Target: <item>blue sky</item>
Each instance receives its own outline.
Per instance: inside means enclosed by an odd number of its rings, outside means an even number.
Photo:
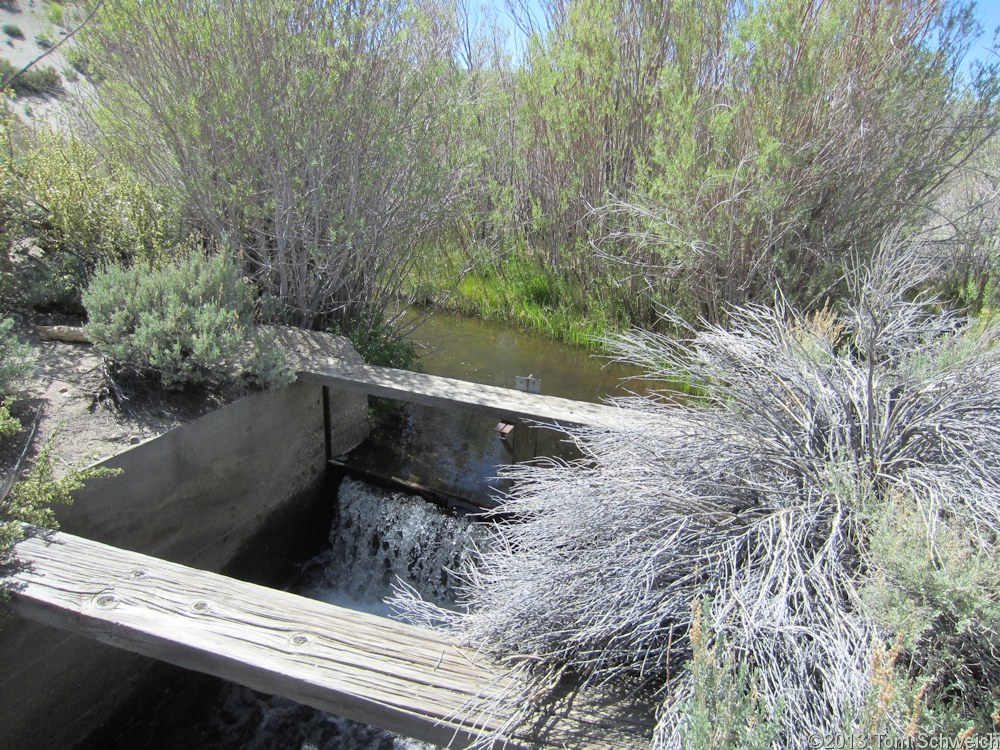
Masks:
[[[1000,25],[1000,0],[979,0],[975,13],[978,21],[985,31],[977,46],[970,50],[969,58],[984,60],[991,57],[995,53],[990,49],[992,42],[994,29]]]
[[[1000,0],[977,0],[975,11],[975,16],[983,29],[983,33],[978,43],[971,49],[968,57],[969,61],[976,59],[981,60],[991,59],[997,52],[992,48],[993,32],[1000,24]],[[496,9],[500,18],[509,29],[513,27],[504,8],[504,0],[472,0],[470,6],[474,9],[482,1]],[[530,9],[533,14],[540,16],[538,9],[538,0],[519,0]]]

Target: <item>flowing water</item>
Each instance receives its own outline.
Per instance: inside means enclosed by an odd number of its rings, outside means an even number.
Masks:
[[[382,615],[392,614],[384,601],[399,580],[417,590],[421,596],[442,606],[453,606],[455,596],[453,571],[461,568],[468,547],[484,538],[482,524],[448,513],[422,499],[378,489],[346,478],[337,490],[338,520],[330,530],[328,549],[306,562],[292,588],[299,594],[338,605]],[[433,750],[431,745],[317,711],[280,697],[266,695],[210,677],[189,674],[150,697],[140,712],[86,742],[84,747],[103,750],[321,750]]]
[[[330,531],[328,548],[304,564],[293,589],[302,595],[378,614],[391,614],[384,601],[395,581],[402,580],[434,603],[449,607],[455,598],[453,571],[461,567],[467,546],[483,539],[481,524],[447,512],[418,498],[385,491],[345,478],[337,493],[338,517]],[[144,750],[198,747],[207,750],[428,750],[429,745],[325,714],[289,701],[192,673],[180,686],[166,687],[148,701],[142,714],[102,733],[97,741],[102,749]],[[515,375],[533,374],[541,379],[541,393],[595,402],[610,393],[624,393],[621,379],[637,374],[622,367],[607,367],[587,353],[495,324],[436,313],[413,335],[423,354],[423,371],[492,385],[511,386]],[[351,455],[350,462],[453,493],[482,498],[490,492],[497,466],[510,460],[494,429],[497,420],[407,404],[401,413],[375,433],[372,440]],[[557,453],[563,449],[555,435],[539,440],[539,452]]]

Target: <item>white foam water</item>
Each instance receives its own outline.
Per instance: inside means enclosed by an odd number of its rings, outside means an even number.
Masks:
[[[331,531],[331,549],[312,562],[307,582],[300,594],[351,608],[386,615],[391,613],[384,601],[397,581],[401,581],[417,590],[424,599],[446,607],[454,605],[457,575],[468,555],[468,550],[484,540],[479,526],[464,517],[450,515],[418,497],[376,489],[359,481],[345,479],[339,489],[339,519]]]
[[[360,482],[345,478],[338,491],[339,517],[330,532],[331,547],[304,565],[302,580],[296,593],[350,608],[382,615],[391,613],[384,601],[397,579],[407,582],[425,598],[443,606],[454,605],[456,578],[453,571],[461,567],[469,547],[483,538],[475,523],[463,517],[452,516],[420,498],[377,489]],[[223,687],[219,701],[210,711],[202,735],[222,738],[220,742],[207,745],[218,749],[287,750],[434,750],[432,745],[320,712],[279,697],[262,695],[234,684]]]

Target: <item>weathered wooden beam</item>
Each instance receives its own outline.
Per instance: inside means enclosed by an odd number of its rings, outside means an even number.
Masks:
[[[297,373],[300,381],[360,390],[368,394],[433,406],[451,407],[513,419],[524,419],[568,425],[586,425],[598,427],[621,427],[644,417],[616,407],[536,394],[420,373],[376,366],[348,364],[332,359],[316,359]]]
[[[465,747],[481,729],[501,726],[507,717],[503,703],[490,702],[511,685],[480,656],[428,630],[235,580],[58,532],[41,537],[30,537],[15,545],[17,568],[3,583],[13,589],[12,607],[22,616],[86,636],[111,645],[219,677],[329,712],[447,747]],[[517,735],[506,747],[624,748],[645,746],[649,728],[616,710],[612,704],[584,707],[578,699],[567,717],[562,709],[540,716],[531,736]]]
[[[85,333],[82,327],[59,325],[52,326],[36,325],[34,327],[37,333],[47,339],[65,342],[74,343],[90,344],[91,342],[89,338]]]

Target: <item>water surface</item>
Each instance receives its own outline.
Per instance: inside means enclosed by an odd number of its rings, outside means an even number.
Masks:
[[[410,336],[420,354],[419,367],[425,373],[494,386],[514,388],[516,376],[533,376],[539,380],[541,394],[597,403],[614,396],[642,390],[650,384],[637,379],[641,371],[608,360],[593,353],[503,324],[436,311],[409,311],[404,323],[417,326]],[[512,457],[496,433],[497,419],[445,408],[406,404],[394,418],[378,422],[369,441],[349,456],[349,463],[384,476],[396,478],[486,504],[503,486],[495,478],[498,466],[509,462]],[[576,454],[558,432],[538,429],[536,455],[572,457]]]

